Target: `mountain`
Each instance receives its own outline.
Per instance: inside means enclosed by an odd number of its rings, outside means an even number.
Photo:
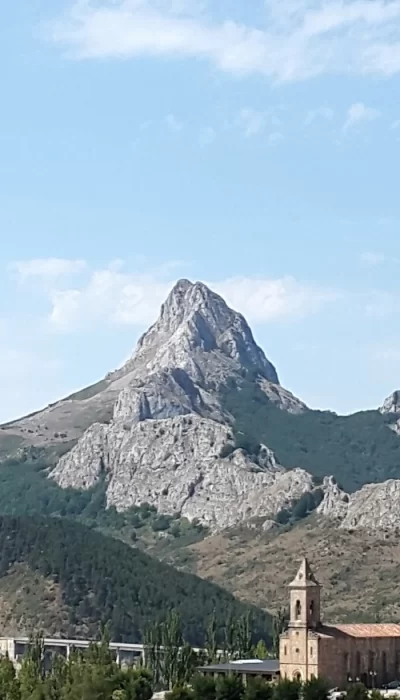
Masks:
[[[384,501],[388,495],[395,505],[400,475],[400,442],[397,428],[399,417],[397,391],[380,409],[343,417],[330,412],[313,411],[280,385],[276,369],[257,345],[245,319],[202,283],[181,280],[174,286],[154,325],[142,336],[130,360],[99,383],[33,415],[1,427],[0,452],[30,464],[40,451],[40,464],[44,453],[49,485],[36,482],[34,503],[48,512],[49,491],[75,493],[81,505],[83,493],[101,493],[102,505],[112,513],[128,513],[146,503],[165,516],[198,521],[213,532],[242,524],[268,528],[272,522],[290,522],[319,508],[319,513],[352,528],[356,503],[362,503],[368,491],[370,503]],[[363,527],[381,527],[388,522],[371,506],[359,521]],[[71,510],[81,513],[75,501]],[[53,513],[63,515],[63,505]],[[380,484],[393,479],[392,486]],[[13,495],[22,503],[14,488]],[[9,478],[5,492],[11,487]]]
[[[187,640],[196,646],[203,643],[207,619],[215,612],[219,634],[222,641],[225,621],[230,611],[236,616],[252,613],[254,639],[269,638],[270,619],[265,612],[239,602],[229,593],[216,585],[189,574],[182,573],[114,539],[67,520],[32,517],[2,517],[0,519],[0,536],[2,544],[0,555],[0,617],[3,633],[20,634],[41,630],[46,634],[61,636],[96,637],[100,623],[109,623],[112,639],[124,641],[140,641],[146,625],[164,618],[168,610],[176,609],[180,612],[184,634]]]
[[[182,279],[176,284],[162,308],[158,321],[140,340],[133,356],[122,368],[108,374],[104,379],[49,406],[45,409],[0,427],[0,454],[7,456],[17,449],[32,445],[45,447],[64,446],[67,450],[94,423],[108,424],[115,416],[129,421],[148,418],[163,418],[195,412],[201,415],[221,420],[223,416],[215,394],[221,384],[230,376],[236,376],[249,366],[259,374],[265,390],[277,404],[293,411],[303,410],[304,404],[280,387],[276,370],[256,344],[248,325],[242,316],[228,308],[224,300],[201,283],[194,284]]]

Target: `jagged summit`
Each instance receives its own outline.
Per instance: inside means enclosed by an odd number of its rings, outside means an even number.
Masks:
[[[139,421],[169,419],[191,413],[220,422],[230,422],[231,418],[221,407],[220,391],[229,379],[239,383],[247,370],[251,381],[256,381],[271,401],[284,410],[295,413],[307,410],[305,405],[281,386],[275,368],[255,341],[251,331],[243,316],[230,308],[222,298],[203,283],[181,279],[174,286],[161,308],[158,319],[139,340],[132,356],[123,367],[109,374],[101,381],[49,406],[43,410],[4,426],[2,436],[9,444],[45,446],[60,443],[67,446],[78,440],[94,423],[107,424],[111,421],[123,421],[125,425],[132,425]]]
[[[116,378],[132,371],[149,373],[174,367],[185,370],[197,382],[207,374],[219,383],[224,381],[232,372],[242,368],[252,369],[269,382],[279,385],[279,379],[275,368],[256,343],[249,326],[243,316],[230,308],[222,298],[201,282],[191,282],[183,278],[176,283],[161,308],[160,314],[156,322],[140,339],[133,355],[124,366],[112,376]]]
[[[400,413],[400,390],[396,390],[385,400],[381,408],[379,409],[382,414],[395,413],[395,414]]]
[[[181,279],[175,285],[161,308],[159,317],[153,326],[140,338],[135,352],[132,357],[113,377],[117,377],[132,371],[144,371],[148,373],[173,367],[185,370],[192,378],[198,380],[204,371],[219,375],[212,378],[222,381],[235,369],[246,367],[258,373],[269,382],[280,384],[275,368],[255,342],[251,330],[242,315],[230,309],[223,299],[201,282],[193,283],[186,279]]]

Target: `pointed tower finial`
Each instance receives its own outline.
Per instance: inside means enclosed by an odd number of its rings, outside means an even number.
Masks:
[[[312,570],[306,557],[304,556],[301,562],[300,566],[294,579],[289,585],[289,587],[297,588],[308,587],[313,587],[315,586],[320,587],[320,585],[316,579]]]

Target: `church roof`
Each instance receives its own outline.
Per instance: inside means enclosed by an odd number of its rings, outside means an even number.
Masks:
[[[313,573],[306,557],[303,557],[301,564],[295,578],[289,585],[289,587],[297,588],[308,587],[320,586]]]
[[[349,624],[323,625],[321,632],[325,635],[334,636],[338,633],[353,637],[362,638],[367,638],[400,637],[400,624],[392,623],[375,623],[373,624]]]

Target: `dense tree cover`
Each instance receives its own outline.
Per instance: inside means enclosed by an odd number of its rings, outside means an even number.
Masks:
[[[22,662],[18,676],[11,661],[6,657],[0,659],[0,697],[4,700],[150,700],[153,694],[153,686],[151,674],[145,669],[121,669],[116,663],[109,649],[107,638],[99,644],[91,646],[86,653],[74,652],[67,661],[61,656],[54,657],[51,664],[47,664],[43,647],[40,640],[34,641]]]
[[[400,439],[388,426],[389,418],[376,411],[361,412],[350,416],[339,416],[331,412],[307,411],[299,415],[290,414],[277,408],[267,397],[250,375],[238,386],[231,381],[222,393],[222,400],[225,407],[235,418],[236,444],[258,457],[260,443],[264,443],[274,451],[279,462],[287,468],[301,467],[320,478],[332,474],[347,491],[354,491],[366,483],[383,481],[390,478],[400,478]]]
[[[93,488],[86,491],[81,491],[69,488],[63,490],[52,480],[48,478],[49,471],[54,465],[59,455],[50,450],[30,448],[21,457],[0,461],[0,513],[15,515],[39,515],[65,517],[75,519],[87,525],[104,530],[130,541],[137,541],[144,526],[155,532],[168,532],[172,538],[185,537],[185,542],[195,542],[204,537],[206,530],[196,522],[191,523],[178,517],[158,514],[154,506],[145,503],[119,514],[114,507],[106,508],[106,484],[103,479]]]
[[[233,674],[216,679],[208,677],[194,677],[189,687],[184,685],[177,686],[166,696],[166,700],[328,700],[329,695],[328,686],[323,679],[315,678],[304,683],[283,679],[278,684],[271,684],[258,677],[248,679],[245,687],[241,676]],[[351,700],[363,700],[355,698]]]
[[[146,625],[164,618],[168,610],[175,609],[181,614],[183,638],[193,645],[202,645],[204,641],[206,621],[215,613],[216,637],[219,643],[223,640],[226,621],[230,614],[238,618],[251,612],[253,623],[250,631],[255,642],[262,638],[269,640],[270,617],[263,611],[239,602],[228,592],[216,585],[189,574],[182,573],[119,541],[67,519],[55,518],[0,516],[0,576],[4,576],[12,564],[23,562],[46,577],[51,577],[60,584],[64,602],[69,608],[71,625],[83,620],[107,623],[114,638],[126,641],[137,641],[142,639]]]

